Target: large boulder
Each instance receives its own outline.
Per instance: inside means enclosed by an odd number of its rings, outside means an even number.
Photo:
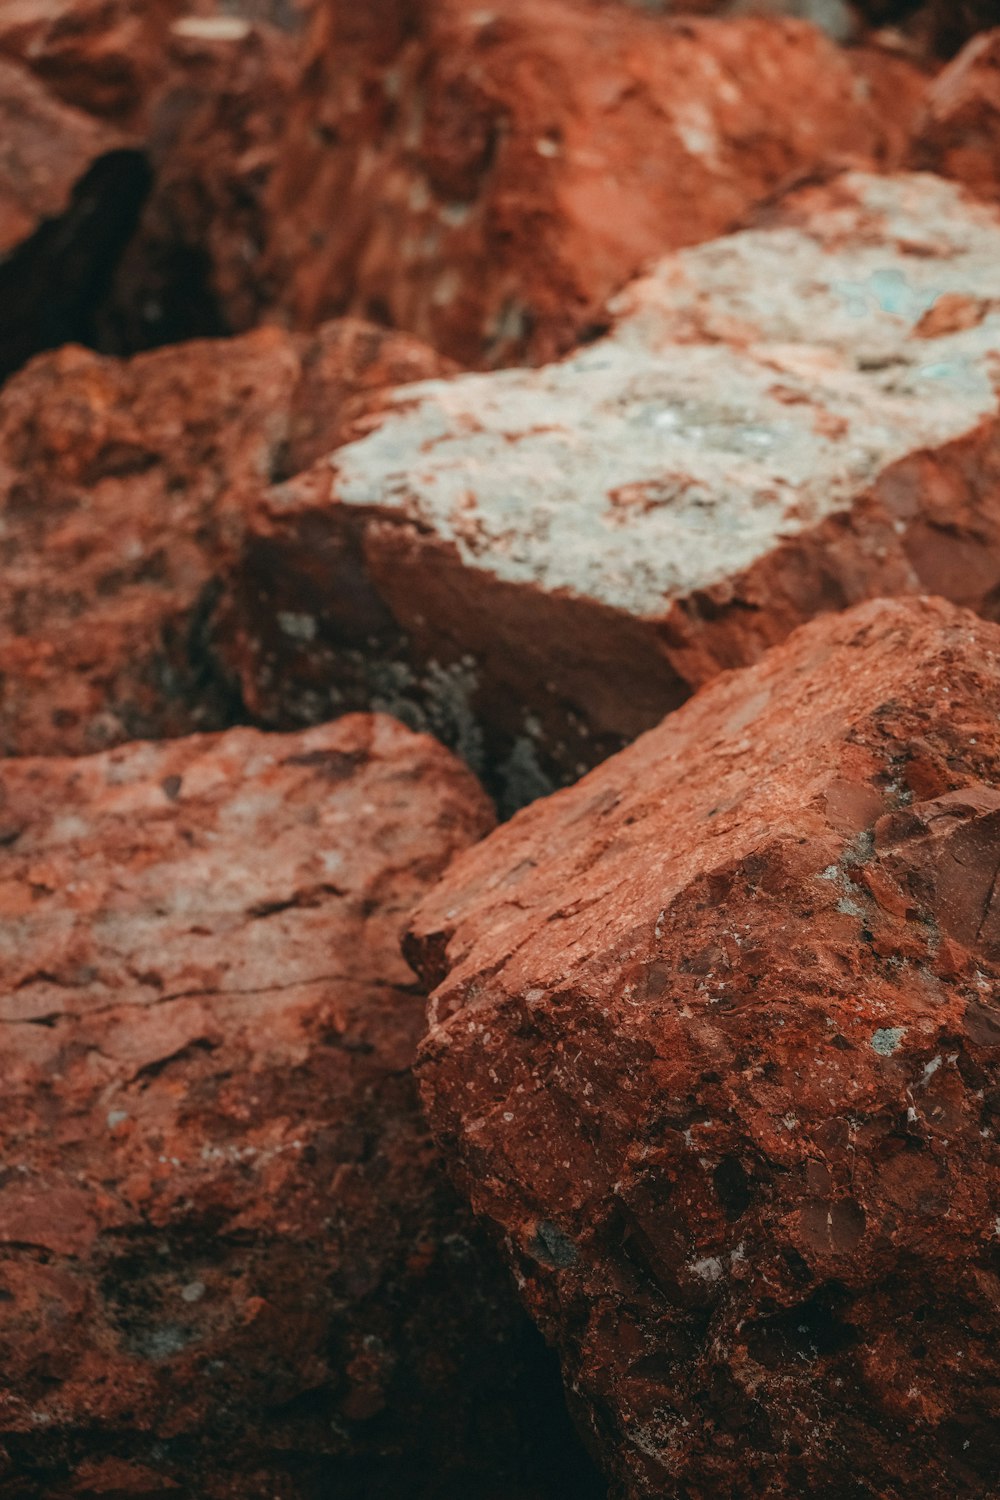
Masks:
[[[420,1116],[409,1066],[424,1024],[422,1003],[398,949],[405,914],[454,854],[490,827],[488,804],[472,779],[441,747],[384,718],[355,717],[296,737],[270,737],[251,730],[122,748],[72,760],[18,759],[0,763],[0,1133],[0,1491],[19,1500],[182,1494],[213,1500],[465,1500],[559,1500],[563,1481],[592,1493],[568,1431],[556,1374],[469,1216],[450,1191]]]
[[[5,583],[0,605],[0,753],[85,753],[134,737],[155,737],[226,726],[244,715],[238,693],[215,659],[207,631],[228,549],[236,545],[249,495],[315,459],[338,441],[356,402],[384,385],[445,369],[444,363],[412,339],[343,319],[306,338],[266,329],[235,340],[185,344],[118,362],[72,346],[38,358],[0,391],[0,532]]]
[[[721,669],[750,662],[809,617],[877,594],[929,589],[988,614],[1000,598],[996,360],[1000,328],[1000,218],[935,177],[848,175],[769,209],[766,225],[672,256],[620,300],[611,333],[547,368],[467,375],[403,388],[366,433],[296,480],[265,495],[252,516],[221,645],[253,715],[285,727],[374,703],[444,736],[485,773],[508,807],[578,775],[651,725]]]
[[[883,54],[878,71],[892,76],[891,97],[873,85],[867,69],[804,21],[665,19],[617,5],[594,5],[575,0],[503,0],[485,9],[475,0],[383,0],[377,5],[328,0],[314,14],[268,194],[272,291],[278,309],[300,328],[347,310],[410,330],[468,366],[552,358],[603,317],[604,301],[657,255],[725,232],[757,201],[824,164],[890,165],[901,157],[925,80],[908,62]]]
[[[753,668],[723,676],[645,737],[571,788],[532,806],[456,863],[417,915],[410,952],[433,992],[421,1079],[435,1134],[472,1205],[496,1221],[528,1305],[561,1349],[568,1386],[622,1497],[754,1500],[903,1500],[917,1486],[925,1500],[980,1500],[994,1491],[1000,1454],[1000,897],[1000,628],[939,600],[878,601],[807,625]]]

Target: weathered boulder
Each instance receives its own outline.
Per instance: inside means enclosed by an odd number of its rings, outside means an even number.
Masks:
[[[384,718],[353,717],[296,737],[265,736],[253,730],[127,747],[76,760],[17,759],[0,763],[0,1007],[4,1159],[0,1173],[0,1491],[21,1498],[184,1494],[222,1500],[368,1500],[481,1496],[557,1500],[561,1475],[591,1494],[565,1419],[557,1376],[472,1221],[448,1187],[420,1117],[410,1067],[424,1012],[398,948],[404,915],[453,855],[490,826],[487,802],[470,776],[439,746]]]
[[[235,340],[187,344],[117,362],[72,346],[38,358],[0,392],[0,546],[5,584],[0,603],[0,753],[85,753],[131,738],[224,727],[242,716],[239,696],[212,653],[207,632],[227,549],[236,546],[248,496],[336,444],[356,400],[384,385],[446,367],[414,340],[346,319],[305,338],[266,329]]]
[[[286,727],[373,704],[434,730],[482,770],[508,807],[581,773],[655,722],[721,669],[750,662],[809,617],[881,593],[935,591],[989,615],[1000,601],[996,357],[1000,328],[1000,219],[937,178],[849,176],[802,192],[773,212],[767,225],[676,255],[621,299],[611,334],[547,368],[461,376],[402,389],[368,434],[262,500],[251,521],[221,647],[256,718]]]
[[[977,194],[993,201],[1000,200],[1000,30],[995,29],[975,38],[937,78],[927,93],[926,111],[914,143],[913,158],[916,165],[959,180]]]
[[[917,1488],[929,1500],[992,1495],[1000,1456],[1000,1005],[1000,727],[1000,629],[940,600],[877,601],[806,626],[754,667],[721,677],[644,738],[570,789],[537,803],[457,862],[418,914],[409,952],[434,991],[421,1080],[433,1127],[467,1196],[500,1227],[527,1304],[562,1351],[566,1381],[623,1497],[754,1500],[901,1500]]]
[[[502,0],[486,9],[471,0],[389,0],[361,7],[346,0],[330,0],[314,11],[300,76],[267,196],[271,248],[268,256],[277,308],[299,328],[348,310],[408,329],[468,366],[546,359],[566,350],[603,314],[604,299],[664,251],[718,235],[787,180],[829,162],[890,165],[905,148],[910,116],[922,97],[923,77],[901,59],[883,58],[895,81],[891,100],[882,101],[850,57],[813,27],[797,21],[670,19],[572,0]]]
[[[124,137],[80,111],[59,103],[29,71],[0,57],[0,134],[3,140],[3,171],[0,175],[0,381],[33,354],[70,339],[85,339],[91,334],[93,311],[108,283],[120,250],[133,228],[148,178],[142,157]]]

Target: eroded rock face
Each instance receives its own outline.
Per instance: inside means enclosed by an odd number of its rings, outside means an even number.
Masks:
[[[238,541],[249,496],[335,445],[356,401],[385,385],[446,367],[417,341],[347,319],[327,326],[309,339],[266,329],[235,340],[187,344],[117,362],[71,346],[36,360],[0,393],[0,512],[5,586],[0,604],[0,751],[9,754],[86,753],[132,737],[157,737],[226,726],[244,715],[237,690],[215,660],[207,625],[218,597],[224,557]]]
[[[996,892],[1000,847],[1000,629],[938,600],[878,601],[808,625],[751,669],[721,677],[649,734],[571,789],[534,805],[457,862],[417,916],[410,952],[434,991],[421,1079],[433,1127],[467,1196],[498,1225],[528,1306],[561,1348],[566,1379],[622,1496],[750,1500],[907,1496],[918,1473],[922,1496],[987,1496],[997,1471],[1000,1158],[1000,912]]]
[[[410,330],[466,365],[545,359],[564,351],[603,314],[604,301],[655,256],[728,230],[752,205],[795,176],[832,161],[869,165],[897,160],[924,83],[904,62],[884,59],[896,78],[890,110],[871,96],[868,78],[827,38],[805,23],[767,19],[667,21],[616,6],[591,6],[575,0],[511,0],[485,9],[469,0],[398,0],[360,8],[346,1],[316,8],[296,95],[268,194],[274,296],[293,326],[308,327],[334,313],[352,311]]]
[[[425,1021],[398,943],[406,912],[453,855],[490,826],[489,806],[470,776],[440,747],[385,718],[353,717],[296,737],[249,731],[126,747],[78,760],[13,759],[0,764],[0,1005],[3,1019],[0,1216],[0,1488],[19,1497],[184,1493],[235,1500],[468,1496],[558,1497],[559,1474],[587,1473],[569,1438],[556,1381],[471,1220],[449,1190],[419,1115],[409,1066]]]
[[[0,381],[37,351],[91,335],[93,311],[108,282],[126,237],[131,233],[148,180],[142,158],[127,139],[49,94],[37,79],[15,63],[0,58],[0,131],[5,159],[0,184]]]
[[[250,526],[224,649],[252,712],[271,725],[307,722],[371,702],[433,729],[487,773],[508,808],[577,775],[650,726],[721,669],[751,662],[808,617],[875,595],[930,590],[991,615],[1000,596],[995,353],[1000,332],[1000,220],[937,178],[852,176],[794,195],[760,227],[671,257],[619,301],[613,333],[546,369],[463,376],[402,389],[370,433],[264,499]]]
[[[926,113],[914,144],[914,160],[916,165],[956,179],[981,196],[995,202],[1000,196],[1000,30],[995,29],[975,38],[937,78],[928,93]]]

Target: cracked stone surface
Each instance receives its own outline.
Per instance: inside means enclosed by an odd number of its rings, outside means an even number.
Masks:
[[[407,951],[433,991],[419,1075],[435,1135],[473,1206],[496,1222],[528,1307],[561,1349],[567,1386],[622,1498],[900,1500],[918,1490],[930,1500],[991,1495],[1000,1458],[996,1327],[1000,1303],[1000,894],[1000,628],[938,599],[874,601],[806,625],[752,668],[723,675],[646,736],[569,789],[536,803],[457,861],[417,913]]]
[[[871,167],[899,164],[926,81],[907,61],[884,53],[857,60],[805,22],[767,18],[674,20],[576,0],[503,0],[484,8],[473,0],[386,0],[362,8],[348,0],[330,0],[314,12],[295,93],[268,193],[270,277],[277,308],[299,328],[346,310],[407,329],[469,367],[553,358],[603,317],[605,299],[664,251],[718,235],[791,179],[831,162]]]
[[[410,386],[390,396],[365,435],[263,499],[250,524],[221,647],[254,714],[285,727],[372,702],[439,733],[488,775],[506,807],[582,773],[660,718],[721,669],[750,662],[809,617],[874,595],[929,590],[990,615],[1000,599],[1000,514],[997,510],[997,349],[1000,338],[1000,219],[949,182],[916,174],[885,178],[854,174],[802,190],[765,215],[761,226],[669,257],[616,301],[612,333],[546,368],[475,374]]]
[[[385,718],[356,716],[294,737],[243,729],[65,760],[25,758],[0,762],[0,1008],[4,1077],[0,1114],[0,1490],[17,1500],[182,1493],[218,1500],[378,1500],[384,1496],[559,1500],[562,1480],[597,1494],[568,1429],[556,1375],[471,1218],[449,1189],[419,1114],[410,1065],[424,1023],[422,1003],[398,948],[406,913],[453,856],[491,826],[487,802],[470,775],[441,747]]]
[[[308,337],[265,329],[235,340],[189,343],[118,362],[72,346],[37,359],[0,391],[0,548],[6,580],[0,607],[0,751],[8,754],[85,753],[125,740],[225,727],[243,715],[238,693],[214,660],[207,632],[224,558],[238,538],[249,495],[320,456],[337,442],[355,407],[386,385],[445,370],[449,366],[415,340],[352,320],[339,320]]]

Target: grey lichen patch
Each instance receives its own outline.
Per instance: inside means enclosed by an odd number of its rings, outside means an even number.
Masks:
[[[544,1264],[556,1269],[566,1269],[576,1264],[578,1260],[578,1251],[572,1240],[556,1225],[550,1221],[538,1221],[528,1245],[529,1252]]]
[[[893,1055],[901,1045],[907,1029],[903,1027],[890,1027],[877,1029],[871,1039],[870,1045],[875,1052],[881,1056],[888,1057]]]
[[[473,374],[404,387],[378,428],[333,456],[336,495],[343,504],[393,507],[453,545],[465,563],[508,582],[566,591],[639,615],[659,614],[670,600],[737,574],[778,543],[846,507],[893,463],[915,450],[959,438],[997,408],[990,363],[1000,338],[1000,228],[989,214],[968,204],[954,185],[916,175],[885,180],[853,175],[836,226],[832,209],[808,227],[745,231],[671,257],[620,300],[614,332],[570,357],[546,368]],[[916,324],[941,295],[971,292],[991,308],[978,325],[936,338],[932,360]],[[733,325],[747,332],[737,345],[730,340]]]

